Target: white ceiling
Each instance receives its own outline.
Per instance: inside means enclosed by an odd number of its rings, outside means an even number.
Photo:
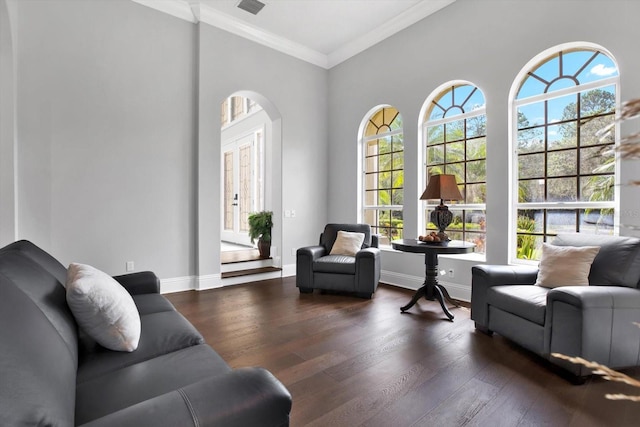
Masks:
[[[238,0],[132,0],[192,22],[202,21],[325,68],[330,68],[446,6],[456,0],[261,0],[265,5],[257,16],[237,8]]]

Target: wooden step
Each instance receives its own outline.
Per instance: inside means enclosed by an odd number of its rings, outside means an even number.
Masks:
[[[260,268],[256,268],[239,270],[223,272],[221,274],[221,278],[227,278],[244,276],[272,272],[277,271],[281,271],[281,268],[271,267],[262,267]]]

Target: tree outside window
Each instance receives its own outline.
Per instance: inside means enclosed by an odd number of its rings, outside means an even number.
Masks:
[[[367,120],[362,141],[363,145],[363,221],[371,225],[373,233],[380,235],[380,244],[389,245],[391,240],[403,238],[403,215],[404,159],[402,117],[395,108],[388,106],[377,110]]]
[[[430,176],[444,173],[455,175],[464,200],[448,202],[449,209],[454,215],[454,219],[446,231],[451,239],[468,241],[476,244],[476,252],[484,253],[486,244],[486,120],[484,95],[476,86],[466,83],[458,83],[447,86],[433,97],[429,104],[424,119],[423,130],[426,156],[425,160],[427,183]],[[429,221],[430,212],[440,201],[427,201],[424,210],[424,223],[428,232],[438,230],[437,226]]]
[[[563,232],[612,234],[614,229],[616,160],[612,150],[616,142],[615,131],[600,137],[599,130],[615,121],[618,72],[615,63],[602,51],[591,49],[575,49],[556,53],[528,72],[521,84],[514,103],[516,124],[515,149],[517,156],[516,251],[516,259],[540,259],[542,243]]]

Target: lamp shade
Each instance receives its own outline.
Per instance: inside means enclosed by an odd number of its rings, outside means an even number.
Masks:
[[[439,175],[434,175],[429,178],[428,184],[426,189],[421,196],[419,200],[429,200],[433,199],[450,200],[462,200],[463,198],[458,188],[455,176],[448,174],[441,174]]]

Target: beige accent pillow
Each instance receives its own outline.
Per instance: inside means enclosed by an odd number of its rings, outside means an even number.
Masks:
[[[111,350],[131,352],[137,349],[141,331],[141,323],[138,310],[130,294],[123,286],[110,276],[103,272],[88,265],[73,263],[68,267],[66,286],[66,296],[67,302],[77,322],[84,331],[102,346]]]
[[[361,248],[364,241],[365,235],[364,233],[354,232],[338,231],[337,239],[335,241],[330,253],[332,255],[342,255],[355,256],[356,254]]]
[[[543,243],[542,252],[542,256],[539,264],[539,268],[536,285],[551,288],[562,286],[585,286],[590,284],[588,279],[592,262],[600,250],[600,246],[583,246],[579,247],[565,246],[556,246],[551,244]]]

